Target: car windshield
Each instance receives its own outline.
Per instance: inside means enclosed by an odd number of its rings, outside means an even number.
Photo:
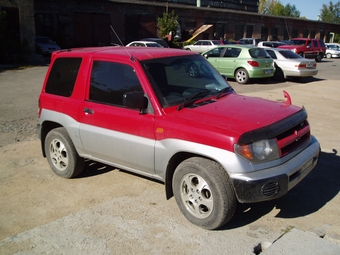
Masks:
[[[286,51],[280,51],[281,55],[287,59],[295,59],[304,58],[299,55],[293,52],[293,51],[288,50]]]
[[[288,44],[291,45],[305,45],[305,42],[307,41],[303,40],[290,40]]]
[[[330,49],[335,50],[339,50],[339,46],[335,45],[327,45],[327,48]]]
[[[206,97],[219,94],[218,92],[228,90],[225,88],[231,88],[227,82],[210,64],[205,58],[200,55],[192,55],[188,56],[179,56],[147,60],[142,62],[143,66],[151,84],[158,97],[163,107],[175,106],[183,103],[193,97],[193,96]]]

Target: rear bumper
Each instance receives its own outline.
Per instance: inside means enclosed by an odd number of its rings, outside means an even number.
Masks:
[[[249,74],[249,78],[268,78],[273,76],[275,72],[275,68],[268,67],[266,68],[255,68],[248,70]]]
[[[303,70],[285,70],[285,73],[287,77],[307,77],[314,76],[318,74],[318,69],[307,69]]]
[[[301,181],[304,177],[308,175],[317,164],[320,152],[320,146],[317,140],[313,137],[310,145],[297,155],[281,165],[267,169],[246,174],[235,174],[230,176],[233,183],[236,195],[240,203],[248,203],[257,202],[275,199],[284,195]]]

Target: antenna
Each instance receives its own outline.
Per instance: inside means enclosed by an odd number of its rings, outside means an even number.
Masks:
[[[132,61],[136,61],[135,60],[130,54],[125,47],[117,34],[111,24],[110,25],[111,30],[112,30],[122,46],[123,46],[126,52],[129,56]]]

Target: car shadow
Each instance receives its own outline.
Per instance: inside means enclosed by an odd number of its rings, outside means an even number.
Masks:
[[[138,177],[138,178],[142,178],[155,182],[160,183],[164,183],[160,181],[153,179],[149,177],[121,169],[114,166],[113,166],[87,159],[85,162],[83,172],[76,177],[77,179],[86,178],[87,178],[103,174],[113,171],[117,171],[121,172]]]
[[[91,160],[85,160],[84,168],[81,174],[76,177],[78,179],[91,177],[113,171],[114,170],[118,170],[117,168],[112,166],[108,165],[98,162]]]
[[[256,203],[238,204],[233,217],[226,225],[222,226],[219,230],[226,230],[238,228],[247,225],[256,221],[265,215],[269,213],[274,209],[280,210],[275,217],[280,218],[296,218],[305,216],[313,213],[319,210],[335,197],[340,192],[340,171],[337,170],[340,163],[340,157],[337,151],[333,149],[333,153],[321,152],[318,164],[305,179],[284,196],[275,200]],[[152,181],[160,183],[159,181],[133,173],[119,169],[113,166],[108,165],[90,160],[86,160],[83,172],[76,178],[86,178],[110,172],[116,170],[132,175]]]
[[[289,77],[286,79],[281,81],[273,79],[274,78],[260,79],[254,79],[247,85],[255,85],[253,84],[262,85],[268,85],[279,84],[283,84],[287,82],[302,83],[308,83],[320,81],[321,81],[325,80],[320,78],[314,77],[303,77],[299,78]]]
[[[279,218],[296,218],[305,216],[313,213],[319,210],[335,197],[340,192],[340,171],[338,170],[340,163],[340,157],[335,149],[332,153],[321,152],[319,162],[318,164],[306,178],[284,196],[275,200],[257,203],[247,204],[238,204],[238,205],[233,218],[226,225],[221,228],[221,230],[225,230],[238,228],[254,222],[270,212],[274,209],[279,209],[278,214],[274,217]]]

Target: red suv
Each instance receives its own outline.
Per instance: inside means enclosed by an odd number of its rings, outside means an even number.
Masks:
[[[314,59],[318,62],[321,62],[323,57],[324,57],[326,50],[326,49],[325,45],[323,41],[318,39],[302,38],[294,38],[287,43],[287,45],[283,45],[278,47],[279,48],[289,49],[300,55],[305,58]]]
[[[271,200],[284,195],[302,180],[317,165],[320,149],[318,141],[311,135],[306,109],[291,104],[288,94],[286,101],[278,102],[238,95],[228,83],[204,57],[194,52],[177,49],[133,47],[102,47],[64,50],[53,53],[39,99],[39,121],[38,130],[43,154],[54,172],[65,178],[77,177],[93,160],[164,182],[167,198],[174,196],[181,211],[190,222],[206,229],[216,229],[232,218],[238,201],[244,203]],[[190,76],[193,67],[198,76]]]

